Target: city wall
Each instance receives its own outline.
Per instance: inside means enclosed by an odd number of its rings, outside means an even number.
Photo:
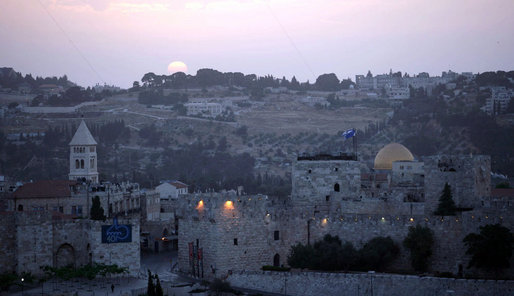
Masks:
[[[128,221],[132,226],[132,243],[101,244],[101,225],[112,224],[108,221],[104,222],[91,221],[86,219],[69,219],[59,220],[53,219],[51,213],[42,211],[43,212],[27,212],[19,213],[13,212],[0,214],[0,237],[1,241],[0,248],[0,272],[29,272],[36,276],[43,275],[42,266],[62,267],[70,265],[76,267],[95,262],[109,264],[115,264],[128,268],[131,275],[137,274],[140,268],[139,251],[139,221]]]
[[[15,220],[14,213],[10,212],[0,212],[0,273],[9,272],[15,271],[16,259],[16,251],[15,228]]]
[[[514,295],[514,281],[473,280],[427,277],[387,274],[364,274],[326,273],[304,272],[247,272],[233,272],[227,279],[232,286],[258,290],[285,295],[312,296],[323,295],[327,296],[362,295],[371,295],[375,296],[388,295],[404,296],[417,295],[423,296],[438,295],[482,296],[491,295]]]
[[[206,194],[194,196],[184,196],[184,202],[179,212],[180,219],[179,248],[179,268],[188,273],[191,268],[189,257],[189,242],[203,249],[204,276],[221,276],[231,271],[246,270],[259,270],[264,265],[273,265],[276,254],[280,265],[287,265],[286,259],[292,245],[299,243],[305,244],[321,240],[325,234],[338,235],[342,241],[351,241],[356,248],[360,248],[369,240],[378,236],[389,236],[399,245],[401,252],[399,258],[393,263],[392,270],[412,271],[409,259],[409,252],[401,245],[410,227],[420,224],[433,230],[435,238],[431,260],[431,270],[471,276],[481,276],[479,270],[466,268],[469,261],[462,239],[470,232],[479,232],[479,226],[499,223],[512,230],[514,224],[510,214],[512,207],[504,203],[493,202],[487,207],[478,210],[462,213],[455,216],[441,217],[430,215],[399,215],[349,214],[336,211],[313,211],[313,207],[293,206],[287,200],[273,199],[263,196],[238,196],[226,194]],[[232,201],[232,207],[226,207],[226,201]],[[505,274],[514,274],[512,267]],[[278,230],[278,239],[274,236]],[[514,259],[510,265],[514,266]]]

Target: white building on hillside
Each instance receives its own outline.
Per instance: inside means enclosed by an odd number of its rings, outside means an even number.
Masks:
[[[507,89],[504,87],[491,87],[491,97],[486,99],[485,112],[490,115],[496,115],[501,114],[505,112],[512,98],[514,98],[514,91],[511,89]]]
[[[155,188],[155,191],[159,192],[161,200],[179,199],[178,198],[179,194],[187,194],[188,192],[188,185],[182,182],[178,181],[172,181],[168,182],[164,182]]]
[[[198,103],[190,103],[184,104],[187,109],[187,115],[204,115],[212,117],[215,117],[221,114],[223,110],[222,105],[218,103],[212,103],[200,102]]]

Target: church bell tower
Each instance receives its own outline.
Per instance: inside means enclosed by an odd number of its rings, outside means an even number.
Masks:
[[[82,120],[77,130],[69,144],[70,148],[70,167],[69,180],[82,180],[84,179],[93,183],[97,183],[98,181],[97,161],[96,142],[91,134],[84,121]]]

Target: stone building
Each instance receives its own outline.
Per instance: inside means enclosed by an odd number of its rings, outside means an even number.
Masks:
[[[92,263],[115,264],[128,269],[130,275],[136,275],[140,270],[140,223],[141,193],[138,184],[124,182],[115,184],[108,182],[99,183],[97,165],[96,143],[83,120],[70,143],[70,165],[69,180],[43,180],[24,184],[2,198],[3,210],[0,215],[0,272],[30,272],[35,275],[42,274],[41,266],[61,267],[70,265],[75,267]],[[107,221],[95,221],[88,219],[93,197],[99,197]]]
[[[514,225],[514,219],[511,214],[514,204],[506,198],[490,197],[490,158],[486,156],[433,156],[417,162],[408,149],[398,143],[387,146],[377,154],[373,170],[352,155],[321,155],[297,157],[292,166],[292,193],[290,197],[273,198],[259,195],[240,196],[234,193],[211,193],[189,194],[179,200],[177,214],[180,224],[178,253],[180,270],[198,277],[222,277],[233,272],[259,270],[265,265],[287,265],[287,257],[292,245],[314,243],[326,234],[337,235],[344,241],[350,241],[358,248],[374,237],[389,236],[400,246],[401,254],[392,267],[398,270],[411,270],[408,252],[401,244],[410,227],[419,224],[434,230],[435,240],[431,262],[432,271],[473,274],[478,274],[478,270],[464,269],[469,261],[462,239],[469,233],[478,232],[481,225],[499,223],[511,229]],[[455,203],[462,211],[455,216],[441,217],[433,215],[445,183],[451,184]],[[514,269],[507,272],[513,274]]]
[[[57,219],[49,212],[43,211],[35,212],[6,212],[0,213],[0,269],[0,273],[7,272],[15,272],[19,274],[23,272],[29,272],[35,275],[43,275],[41,267],[48,266],[57,267],[72,266],[77,267],[88,264],[94,263],[115,264],[121,267],[126,267],[130,275],[136,275],[140,270],[139,220],[120,220],[116,225],[129,225],[129,229],[131,240],[121,243],[108,243],[102,240],[104,228],[112,226],[111,222],[93,221],[86,219],[67,219],[62,217]]]

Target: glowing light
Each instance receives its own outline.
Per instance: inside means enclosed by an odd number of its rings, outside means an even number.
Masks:
[[[322,225],[326,225],[328,221],[327,217],[326,219],[325,217],[322,221]]]
[[[268,217],[271,215],[268,213],[265,215]]]
[[[196,209],[198,210],[202,210],[204,208],[204,204],[203,200],[200,200],[197,205]]]
[[[485,216],[486,219],[488,219],[488,216]]]
[[[385,222],[385,218],[383,216],[381,219],[382,222]]]
[[[412,218],[409,219],[410,222],[414,222],[414,219]]]
[[[230,210],[234,209],[233,202],[229,200],[227,201],[226,201],[224,205],[225,209],[229,209]]]
[[[171,74],[179,72],[183,72],[186,73],[187,71],[187,65],[184,63],[180,61],[173,61],[175,62],[171,62],[168,66],[168,72]]]

